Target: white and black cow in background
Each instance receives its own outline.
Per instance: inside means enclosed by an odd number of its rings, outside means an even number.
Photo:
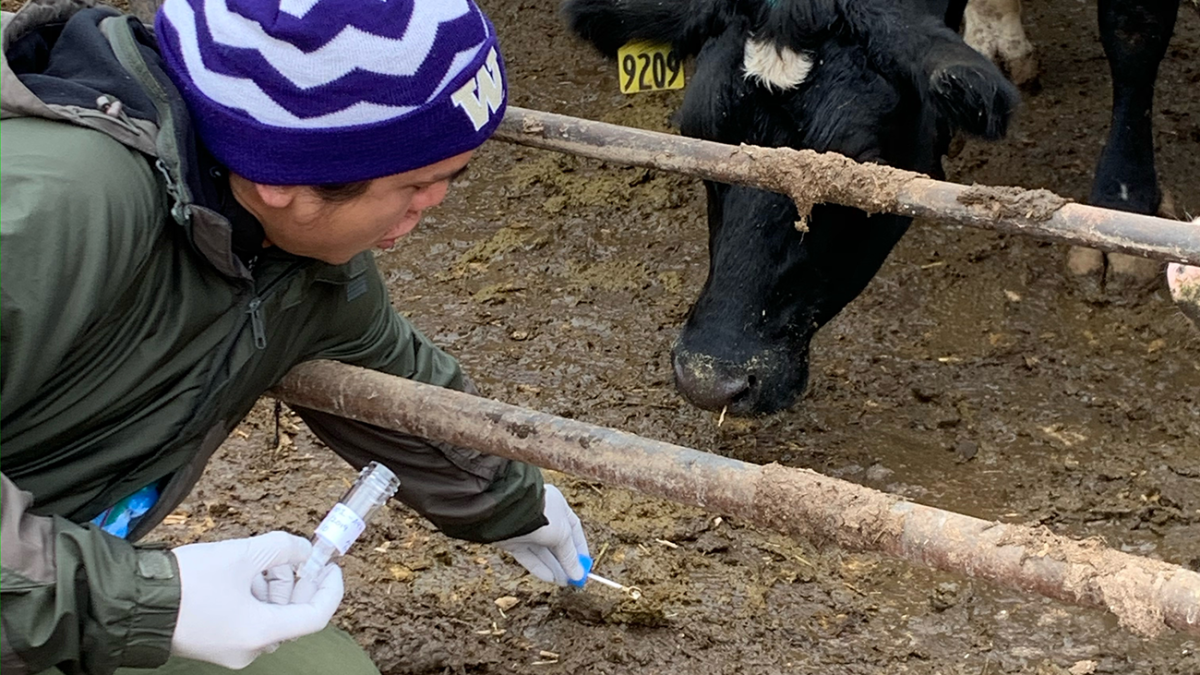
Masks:
[[[951,134],[958,130],[988,138],[1002,137],[1020,98],[1017,91],[998,69],[946,26],[946,0],[566,0],[563,10],[572,29],[611,57],[625,43],[635,39],[671,43],[684,55],[696,55],[695,70],[678,117],[682,134],[718,142],[835,151],[864,162],[878,162],[938,176]],[[894,215],[873,215],[838,205],[817,205],[803,234],[792,226],[799,216],[790,198],[762,190],[707,182],[710,262],[708,281],[689,313],[673,351],[676,386],[689,401],[702,408],[744,415],[770,413],[790,406],[804,390],[808,375],[808,350],[812,335],[864,289],[911,221]]]
[[[955,0],[952,4],[950,24],[956,27],[961,22],[964,39],[968,44],[1000,66],[1016,85],[1025,85],[1033,82],[1038,78],[1039,66],[1033,45],[1027,37],[1023,26],[1021,0]]]
[[[1098,161],[1088,203],[1106,208],[1174,218],[1173,207],[1164,204],[1157,177],[1153,145],[1152,108],[1157,72],[1173,33],[1180,0],[1098,0],[1098,20],[1100,37],[1112,76],[1112,118],[1106,143]],[[1038,62],[1021,20],[1021,0],[952,0],[951,16],[962,15],[964,41],[998,64],[1018,85],[1033,82],[1038,74]],[[1106,286],[1146,288],[1159,285],[1160,263],[1118,253],[1104,254],[1097,250],[1075,247],[1068,252],[1067,269],[1092,292],[1099,292]]]

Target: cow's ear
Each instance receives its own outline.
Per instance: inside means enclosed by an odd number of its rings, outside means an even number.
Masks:
[[[694,0],[690,2],[664,2],[660,0],[565,0],[562,5],[562,14],[572,32],[591,43],[608,57],[615,57],[619,48],[629,42],[639,40],[672,44],[684,57],[695,55],[710,37],[714,37],[724,31],[726,21],[732,14],[731,3],[720,0]]]
[[[780,41],[796,50],[804,49],[803,42],[821,36],[826,30],[852,37],[867,48],[872,64],[886,77],[894,81],[910,80],[923,97],[930,97],[941,117],[957,129],[991,139],[1002,137],[1019,102],[1018,92],[993,64],[965,44],[959,36],[944,24],[942,17],[920,11],[919,3],[900,3],[893,0],[863,0],[859,2],[840,0],[804,0],[775,5],[767,20],[766,32],[777,34]]]
[[[1019,92],[994,64],[960,40],[942,42],[929,51],[925,64],[925,72],[928,78],[928,93],[941,116],[957,129],[991,140],[1003,138],[1020,102]]]

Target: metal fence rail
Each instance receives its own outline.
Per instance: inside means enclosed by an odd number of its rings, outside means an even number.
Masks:
[[[1155,636],[1169,627],[1200,637],[1200,574],[1181,567],[1123,553],[1092,542],[1080,542],[1026,526],[987,521],[915,503],[853,483],[779,465],[760,466],[360,368],[327,361],[298,365],[272,393],[290,403],[541,466],[681,503],[694,505],[816,542],[831,542],[847,550],[870,551],[1076,604],[1106,609],[1116,615],[1123,626],[1142,636]]]
[[[838,154],[791,149],[735,146],[514,107],[510,107],[494,138],[527,146],[558,151],[620,164],[659,169],[719,182],[740,184],[779,192],[793,197],[803,218],[816,203],[838,203],[874,213],[883,212],[1030,236],[1040,239],[1132,254],[1152,259],[1200,265],[1200,225],[1083,205],[1046,191],[1006,187],[966,186],[930,179],[925,175],[876,164],[860,164]]]

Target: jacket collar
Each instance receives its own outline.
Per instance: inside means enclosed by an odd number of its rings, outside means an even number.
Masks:
[[[188,231],[193,245],[214,267],[227,276],[249,280],[253,279],[250,269],[236,254],[233,247],[233,225],[221,208],[221,201],[207,184],[215,178],[202,170],[199,139],[195,135],[186,106],[166,73],[153,36],[138,19],[128,16],[114,16],[100,21],[99,28],[107,37],[116,60],[141,86],[153,103],[159,127],[156,143],[157,168],[164,178],[165,187],[172,200],[171,214],[174,220]],[[235,213],[242,210],[233,202],[225,208],[237,207]]]
[[[100,92],[81,81],[70,81],[44,74],[60,34],[48,29],[62,30],[75,15],[92,7],[92,0],[30,0],[16,14],[3,12],[0,69],[2,76],[2,95],[0,99],[0,118],[32,116],[75,124],[98,130],[128,146],[149,155],[155,154],[154,140],[158,130],[152,115],[147,116],[144,109],[149,107],[143,97],[129,96],[131,105],[104,111],[98,96],[116,92]],[[106,51],[102,40],[85,39],[78,50],[72,50],[71,56],[84,56],[79,60],[89,66],[94,65],[94,56]],[[93,21],[115,14],[115,9],[93,9]],[[95,34],[95,29],[87,30],[86,22],[77,24],[85,30],[74,30],[73,34]],[[52,89],[56,95],[42,95]]]

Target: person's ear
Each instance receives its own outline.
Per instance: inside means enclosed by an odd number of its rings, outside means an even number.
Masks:
[[[294,202],[302,186],[286,185],[270,185],[266,184],[252,183],[259,199],[267,206],[276,209],[281,209],[286,208]]]

